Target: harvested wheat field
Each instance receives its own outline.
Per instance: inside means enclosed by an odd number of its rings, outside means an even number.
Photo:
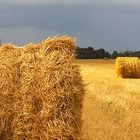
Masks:
[[[82,137],[82,140],[140,140],[140,79],[128,79],[116,78],[115,69],[115,60],[77,60],[81,68],[81,73],[83,77],[84,82],[86,85],[86,94],[84,99],[83,108],[83,112],[82,116],[83,124],[81,133]]]

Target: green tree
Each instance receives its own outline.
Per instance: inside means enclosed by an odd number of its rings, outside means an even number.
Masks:
[[[112,56],[112,58],[117,58],[119,55],[117,51],[113,51]]]

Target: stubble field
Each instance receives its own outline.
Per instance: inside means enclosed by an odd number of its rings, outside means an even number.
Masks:
[[[77,60],[80,66],[81,72],[85,86],[85,95],[83,103],[83,111],[82,116],[83,124],[81,133],[82,137],[82,140],[140,140],[140,79],[120,79],[116,78],[115,71],[115,60]]]

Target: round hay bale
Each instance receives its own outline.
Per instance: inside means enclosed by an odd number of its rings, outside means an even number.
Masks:
[[[140,78],[140,59],[137,57],[118,57],[116,60],[116,73],[117,77],[126,78]]]
[[[22,48],[20,48],[21,55],[20,56],[20,71],[19,86],[17,91],[15,95],[14,105],[14,109],[16,114],[12,123],[13,128],[13,132],[12,139],[16,139],[20,140],[25,139],[36,140],[40,139],[45,140],[80,140],[81,116],[81,112],[83,96],[84,91],[78,65],[76,64],[75,53],[75,49],[76,45],[75,43],[75,39],[67,36],[62,36],[60,37],[53,37],[43,41],[39,44],[29,44]]]

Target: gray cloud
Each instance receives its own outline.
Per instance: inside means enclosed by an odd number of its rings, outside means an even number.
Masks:
[[[0,2],[0,37],[5,41],[10,41],[21,44],[33,41],[38,41],[48,36],[58,34],[67,34],[72,35],[77,37],[79,45],[83,47],[92,46],[104,48],[108,50],[114,50],[139,49],[140,21],[139,14],[140,16],[140,4],[138,0],[133,1],[127,0],[114,0],[114,3],[110,0],[102,1],[104,0],[87,0],[89,1],[83,0],[77,0],[76,2],[73,0],[72,1],[68,0],[67,1],[61,0],[59,4],[57,0],[49,1],[41,0],[40,3],[35,2],[32,0],[26,1],[28,0],[18,2],[15,0],[11,0],[10,3],[6,1]]]

